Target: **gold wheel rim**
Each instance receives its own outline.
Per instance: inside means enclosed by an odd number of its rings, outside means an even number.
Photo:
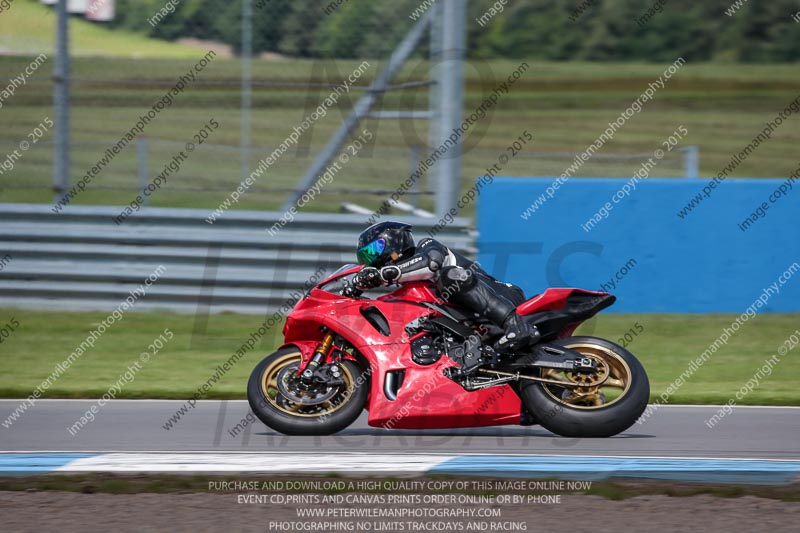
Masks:
[[[319,404],[303,404],[294,402],[282,395],[278,387],[278,378],[281,371],[288,366],[302,361],[302,356],[300,352],[291,352],[277,359],[268,365],[261,374],[261,389],[266,401],[279,411],[292,416],[307,418],[318,418],[328,416],[335,412],[345,405],[352,395],[354,379],[348,367],[343,364],[339,364],[345,385],[339,387],[340,391],[327,400]]]
[[[629,392],[632,384],[632,374],[629,366],[621,356],[610,349],[596,344],[588,343],[578,343],[564,347],[580,352],[584,356],[598,361],[598,371],[591,374],[585,374],[547,369],[542,372],[541,377],[570,381],[574,383],[586,383],[593,382],[603,379],[606,371],[609,375],[601,384],[593,387],[578,387],[574,389],[568,389],[545,384],[541,385],[545,392],[558,403],[574,408],[588,410],[603,408],[619,401]]]

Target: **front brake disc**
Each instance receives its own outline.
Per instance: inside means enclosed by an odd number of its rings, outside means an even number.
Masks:
[[[305,387],[302,383],[297,375],[299,364],[295,363],[287,366],[280,370],[277,377],[277,386],[281,395],[288,400],[296,404],[309,406],[321,404],[328,401],[336,395],[338,388],[332,387],[327,387],[323,390],[316,386]]]

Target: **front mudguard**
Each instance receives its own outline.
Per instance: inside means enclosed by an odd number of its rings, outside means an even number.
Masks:
[[[300,364],[299,372],[303,372],[313,356],[313,354],[319,344],[319,341],[293,341],[279,346],[279,350],[282,349],[292,347],[297,349],[301,353],[302,357],[301,366]]]

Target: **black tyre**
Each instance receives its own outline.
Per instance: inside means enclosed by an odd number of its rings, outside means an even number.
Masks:
[[[340,365],[345,386],[331,387],[305,388],[295,375],[301,359],[301,354],[296,348],[286,347],[264,358],[253,370],[248,383],[248,401],[253,412],[263,423],[279,432],[289,435],[329,435],[346,428],[356,420],[364,408],[369,389],[368,376],[357,363],[344,359]]]
[[[575,350],[598,361],[598,373],[590,375],[548,369],[541,372],[541,377],[577,383],[597,383],[605,374],[609,374],[605,382],[597,386],[580,387],[575,389],[521,380],[520,385],[520,395],[526,408],[533,413],[541,425],[556,434],[567,437],[580,438],[613,436],[631,427],[645,410],[650,393],[649,381],[643,367],[633,354],[615,343],[596,337],[583,336],[563,339],[551,343]]]

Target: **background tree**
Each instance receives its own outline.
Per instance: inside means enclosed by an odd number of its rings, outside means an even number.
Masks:
[[[514,0],[482,27],[477,20],[494,4],[494,0],[470,0],[468,6],[468,47],[471,56],[484,58],[507,57],[550,60],[633,61],[672,61],[680,55],[689,61],[800,62],[800,24],[790,18],[800,7],[795,0],[772,0],[768,2],[747,2],[730,17],[725,12],[731,8],[731,0],[669,0],[661,11],[642,24],[638,22],[655,4],[638,0],[598,0],[579,14],[575,11],[586,0]],[[385,57],[412,25],[409,15],[422,4],[419,0],[346,0],[337,7],[336,0],[254,0],[254,52],[268,51],[298,57]],[[112,24],[159,38],[171,40],[188,37],[221,41],[239,49],[241,0],[182,0],[175,11],[154,27],[146,21],[164,7],[164,0],[118,0],[118,19]]]

